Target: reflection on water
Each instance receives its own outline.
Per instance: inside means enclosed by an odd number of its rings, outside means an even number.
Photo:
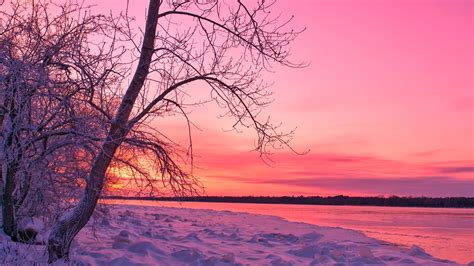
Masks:
[[[346,206],[296,205],[280,205],[239,203],[167,202],[127,200],[111,201],[106,202],[137,205],[175,207],[236,211],[279,216],[288,220],[326,226],[334,226],[362,231],[368,236],[404,246],[418,245],[436,257],[448,259],[461,263],[467,263],[474,260],[474,209],[403,208],[399,207]]]

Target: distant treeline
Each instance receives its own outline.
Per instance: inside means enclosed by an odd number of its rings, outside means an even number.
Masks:
[[[103,197],[106,199],[120,199],[143,200],[172,201],[208,202],[244,203],[282,204],[295,204],[318,205],[341,205],[364,206],[382,206],[405,207],[425,207],[448,208],[474,208],[474,198],[470,197],[448,197],[442,198],[420,197],[400,197],[396,196],[386,197],[352,197],[340,195],[327,197],[315,196],[308,197],[300,196],[286,196],[280,197],[258,196],[244,196],[240,197],[222,196],[177,197],[129,197],[113,196]]]

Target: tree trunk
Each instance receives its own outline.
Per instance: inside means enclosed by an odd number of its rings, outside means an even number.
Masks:
[[[16,122],[17,114],[16,106],[14,96],[16,92],[16,88],[13,88],[12,93],[13,96],[9,99],[8,114],[7,122],[8,126],[6,126],[8,133],[2,144],[3,145],[4,161],[1,167],[5,168],[4,183],[2,211],[3,226],[3,230],[14,242],[16,239],[15,204],[13,194],[16,186],[15,179],[19,166],[19,158],[14,149],[18,148],[18,137],[15,133],[17,126]]]
[[[17,167],[16,163],[10,163],[7,168],[5,182],[5,187],[3,197],[2,213],[3,217],[3,229],[5,233],[10,236],[13,241],[16,241],[16,233],[15,210],[13,194],[15,188],[15,184],[14,180]]]
[[[22,159],[22,153],[18,150],[6,157],[5,185],[3,193],[3,203],[2,207],[3,221],[3,229],[6,234],[10,236],[13,241],[17,241],[17,231],[16,212],[19,207],[16,203],[14,192],[17,187],[17,182],[16,178],[18,171],[19,167],[19,163]],[[13,129],[7,139],[6,146],[7,150],[18,149],[19,149],[18,145],[19,141],[15,134]],[[12,128],[17,127],[14,123]]]
[[[51,263],[62,258],[68,260],[70,244],[79,231],[87,224],[93,212],[101,193],[104,183],[106,171],[113,157],[116,150],[121,144],[130,129],[127,126],[129,118],[135,102],[148,74],[154,49],[160,0],[150,0],[146,22],[143,44],[141,50],[140,58],[135,72],[131,82],[122,100],[118,110],[114,117],[106,139],[102,145],[102,147],[93,164],[87,180],[84,194],[77,205],[57,221],[54,225],[48,240],[48,249],[49,257],[48,262]]]

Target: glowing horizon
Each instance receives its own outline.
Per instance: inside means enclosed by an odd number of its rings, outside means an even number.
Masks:
[[[298,127],[293,144],[297,151],[311,150],[307,155],[299,156],[287,150],[276,151],[269,166],[260,160],[257,153],[251,153],[253,132],[239,134],[223,132],[231,127],[231,122],[216,118],[221,112],[210,103],[196,109],[189,115],[201,130],[193,130],[196,169],[195,173],[205,187],[208,195],[351,195],[450,196],[474,196],[474,33],[474,1],[321,1],[303,0],[299,1],[279,0],[274,7],[275,13],[281,13],[285,16],[295,15],[293,26],[297,29],[307,27],[305,31],[292,46],[293,61],[312,63],[308,67],[301,69],[276,68],[274,73],[266,75],[266,79],[274,84],[271,88],[275,101],[265,112],[276,121],[282,121],[287,129]],[[168,135],[175,137],[185,145],[185,122],[180,118],[172,122],[155,121],[156,126],[164,128]],[[140,21],[146,7],[145,1],[138,1],[130,11]],[[102,10],[110,10],[116,1],[103,1],[97,6]],[[208,95],[199,91],[191,97],[204,98]]]

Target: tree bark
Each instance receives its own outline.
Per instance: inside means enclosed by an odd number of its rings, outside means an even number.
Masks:
[[[19,167],[17,154],[12,150],[17,148],[18,138],[15,134],[17,114],[16,106],[14,96],[16,92],[16,89],[12,89],[12,97],[7,101],[9,102],[7,124],[8,122],[7,130],[8,134],[5,138],[2,144],[5,157],[1,167],[5,167],[4,188],[2,198],[2,208],[3,230],[13,241],[16,241],[16,232],[15,209],[15,204],[13,195],[15,188],[15,177]]]
[[[104,185],[105,175],[107,169],[113,157],[116,150],[121,144],[123,140],[129,132],[128,121],[135,102],[144,83],[148,74],[154,50],[159,7],[160,7],[161,0],[150,0],[149,5],[143,42],[139,61],[131,82],[112,121],[111,127],[103,144],[99,153],[95,159],[88,177],[85,189],[84,194],[76,206],[58,220],[53,227],[48,240],[48,251],[49,257],[48,262],[51,263],[63,258],[68,261],[69,257],[69,249],[72,241],[77,234],[88,222],[94,210]]]
[[[15,184],[14,180],[15,174],[17,168],[15,163],[11,163],[13,164],[8,165],[6,173],[5,183],[5,187],[3,197],[2,213],[3,217],[3,229],[6,234],[11,237],[12,241],[16,241],[16,235],[15,208],[13,194],[15,188]]]

